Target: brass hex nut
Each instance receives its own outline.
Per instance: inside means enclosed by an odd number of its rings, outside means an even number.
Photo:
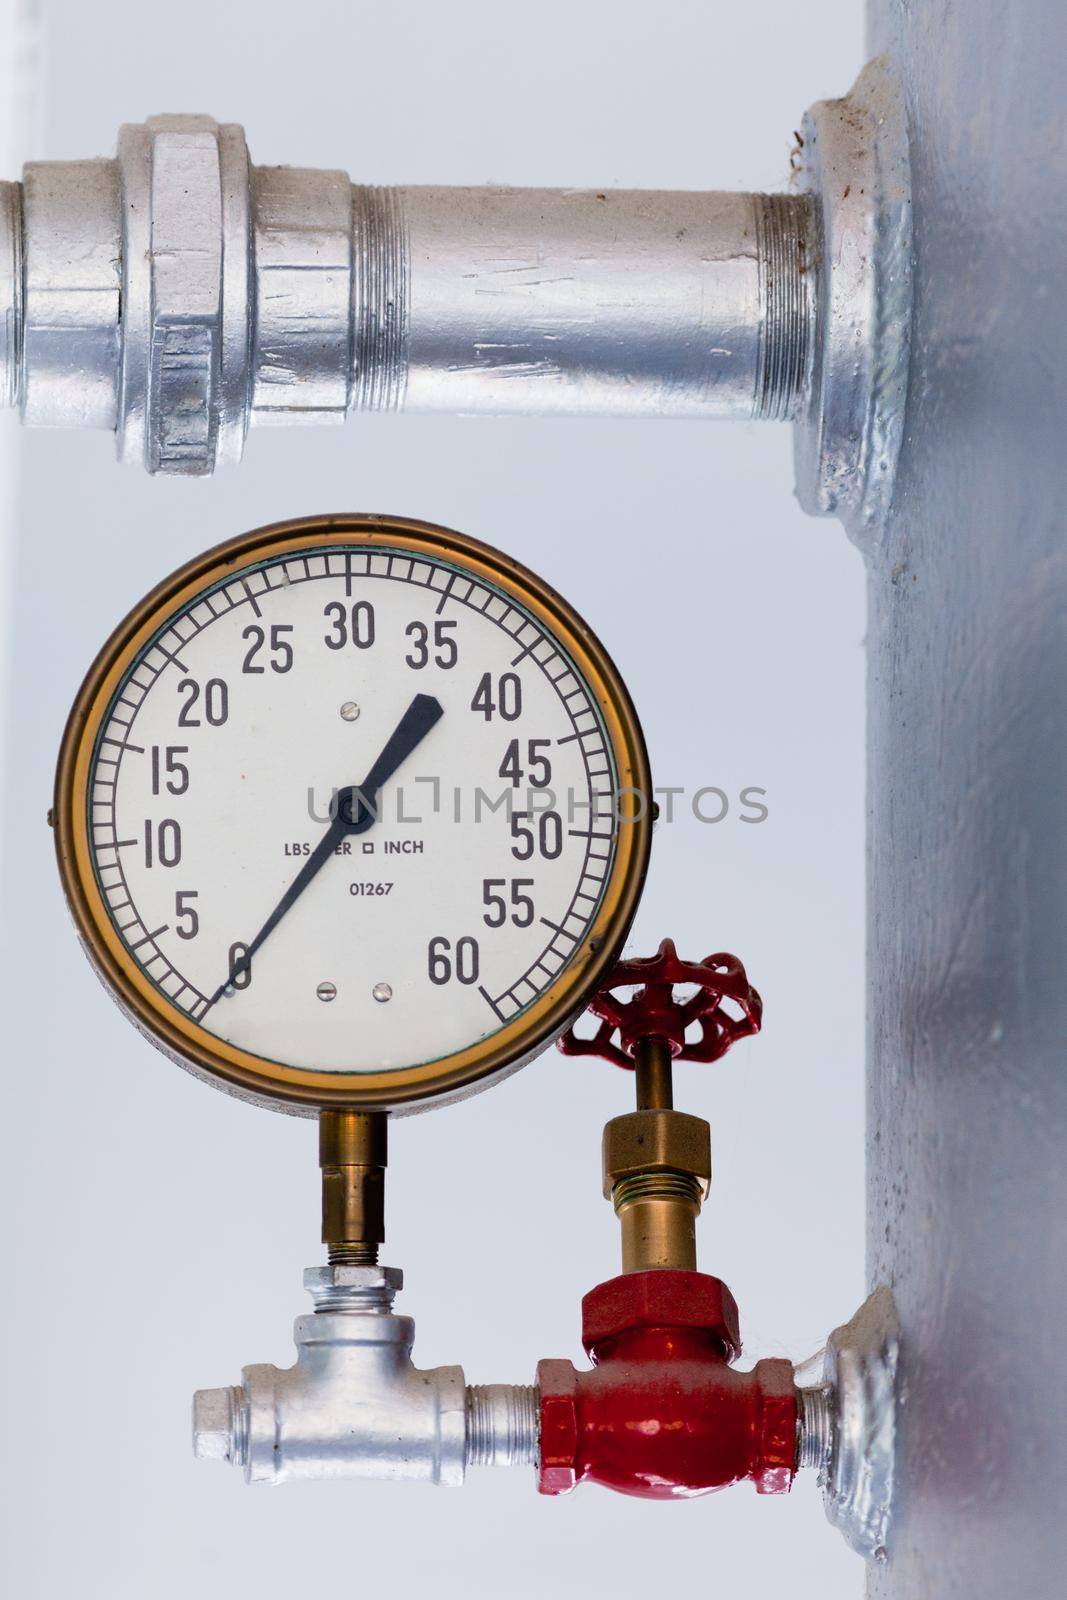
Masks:
[[[670,1171],[689,1173],[699,1179],[705,1196],[712,1180],[710,1126],[701,1118],[673,1110],[655,1109],[635,1112],[620,1116],[607,1123],[603,1136],[603,1182],[605,1198],[610,1198],[615,1184],[622,1178],[645,1172]]]

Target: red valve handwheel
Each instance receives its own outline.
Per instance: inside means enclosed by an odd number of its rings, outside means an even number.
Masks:
[[[597,1056],[624,1068],[633,1068],[633,1054],[640,1040],[659,1037],[667,1042],[674,1059],[703,1062],[718,1060],[737,1040],[757,1033],[761,1026],[762,1000],[748,981],[742,962],[728,953],[711,954],[701,963],[682,962],[671,939],[664,939],[656,956],[617,963],[586,1009],[600,1021],[596,1033],[586,1040],[576,1035],[572,1026],[558,1039],[558,1048],[565,1055]],[[675,986],[696,986],[697,993],[680,1001],[674,995]],[[617,998],[613,990],[637,986],[637,993],[627,1001]],[[700,1026],[700,1038],[687,1043],[686,1032],[694,1023]],[[736,1018],[723,1008],[723,1000],[733,1001],[742,1014]]]

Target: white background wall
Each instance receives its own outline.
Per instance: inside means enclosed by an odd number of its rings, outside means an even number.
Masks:
[[[38,74],[38,50],[37,9],[35,0],[0,0],[0,179],[9,181],[17,176],[32,147],[31,119],[37,103],[32,96]],[[4,642],[0,647],[0,760],[6,747],[6,720],[9,708],[8,675],[11,666],[10,621],[14,602],[13,585],[17,483],[19,452],[19,422],[14,410],[0,411],[0,637]],[[3,825],[8,785],[0,783],[0,831]]]
[[[5,912],[5,1108],[0,1163],[5,1286],[3,1542],[11,1589],[30,1600],[159,1600],[387,1587],[399,1595],[640,1598],[669,1587],[834,1600],[861,1592],[862,1566],[824,1524],[815,1484],[803,1480],[789,1500],[758,1500],[748,1487],[691,1505],[646,1504],[587,1488],[564,1502],[539,1499],[525,1473],[475,1475],[463,1491],[316,1484],[260,1493],[188,1452],[188,1399],[195,1386],[234,1381],[243,1362],[290,1359],[290,1320],[303,1309],[299,1269],[318,1258],[314,1125],[243,1107],[184,1076],[135,1035],[94,981],[65,918],[45,824],[55,747],[80,676],[113,623],[160,576],[206,545],[273,518],[314,510],[365,509],[423,515],[502,545],[569,595],[613,650],[643,715],[658,783],[767,788],[768,822],[661,827],[631,949],[644,954],[669,932],[686,952],[736,949],[766,998],[766,1032],[720,1067],[679,1070],[678,1102],[712,1120],[717,1176],[702,1226],[702,1264],[729,1282],[741,1305],[747,1355],[807,1356],[863,1297],[862,1048],[863,571],[838,526],[803,519],[792,500],[789,431],[781,426],[359,418],[345,431],[254,435],[242,466],[206,483],[155,481],[115,465],[107,437],[25,434],[15,556]],[[118,124],[159,110],[202,110],[245,123],[255,161],[345,166],[360,180],[775,188],[784,177],[793,127],[812,99],[846,91],[862,60],[860,5],[613,3],[288,4],[189,0],[176,10],[112,0],[48,0],[39,157],[111,153]],[[528,1381],[540,1355],[578,1356],[578,1298],[616,1268],[615,1220],[599,1195],[599,1127],[628,1103],[630,1084],[607,1067],[547,1056],[489,1095],[395,1128],[386,1259],[405,1266],[422,1364],[462,1360],[472,1381]]]

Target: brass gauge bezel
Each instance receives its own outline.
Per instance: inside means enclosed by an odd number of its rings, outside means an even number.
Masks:
[[[62,741],[57,768],[54,816],[57,857],[64,891],[88,958],[130,1019],[170,1057],[195,1074],[253,1102],[310,1116],[325,1108],[352,1107],[408,1112],[461,1097],[519,1068],[557,1037],[580,1011],[617,956],[637,907],[647,867],[651,833],[651,780],[643,736],[631,699],[609,655],[581,618],[548,584],[517,562],[477,540],[423,521],[372,515],[305,517],[260,528],[209,550],[166,578],[120,623],[95,660],[75,700]],[[178,1010],[143,972],[115,929],[97,882],[89,834],[87,794],[97,740],[118,685],[135,659],[171,618],[201,592],[236,575],[243,567],[306,550],[357,543],[443,560],[499,590],[547,628],[572,661],[594,697],[615,761],[619,793],[645,797],[633,804],[634,816],[617,828],[614,861],[593,920],[580,946],[546,992],[492,1035],[463,1051],[405,1069],[372,1073],[319,1072],[286,1066],[228,1044]]]

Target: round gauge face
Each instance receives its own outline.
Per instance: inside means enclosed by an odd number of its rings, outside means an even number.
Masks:
[[[174,575],[124,621],[88,675],[67,728],[57,779],[57,842],[65,888],[91,959],[134,1019],[181,1062],[250,1096],[308,1109],[337,1104],[412,1106],[466,1090],[520,1064],[562,1031],[615,957],[634,911],[647,860],[649,779],[640,728],[615,669],[581,620],[540,580],[489,548],[441,529],[392,519],[343,517],[276,526],[221,547]]]

